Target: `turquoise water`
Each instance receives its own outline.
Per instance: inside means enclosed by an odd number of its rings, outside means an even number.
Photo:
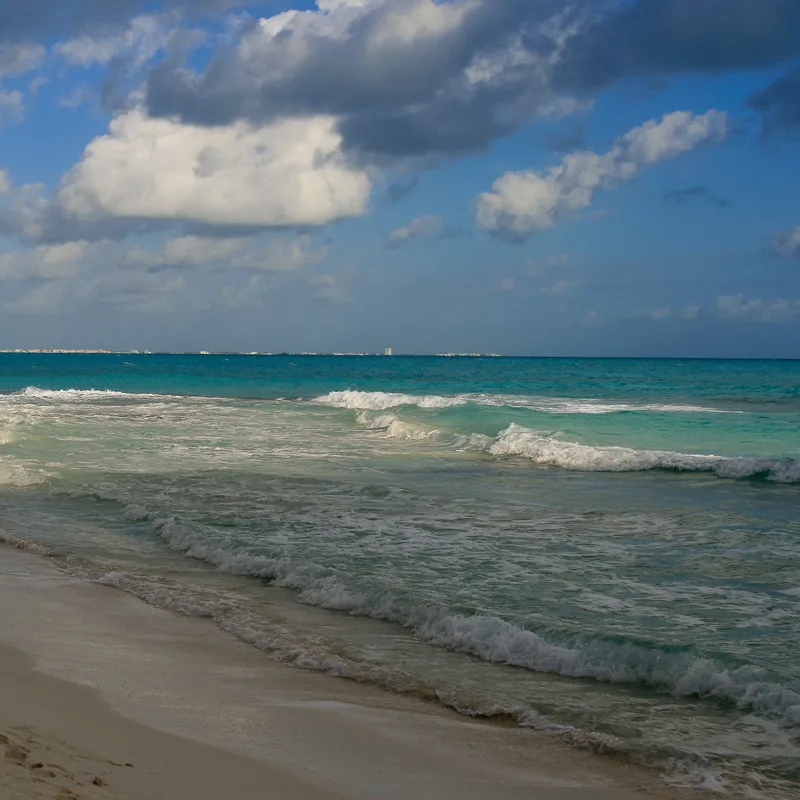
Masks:
[[[573,744],[652,762],[666,781],[755,798],[795,797],[800,774],[800,362],[315,357],[22,355],[0,355],[0,525],[9,541],[49,554],[66,569],[183,613],[209,616],[227,630],[288,663],[429,696],[468,714],[505,717]]]

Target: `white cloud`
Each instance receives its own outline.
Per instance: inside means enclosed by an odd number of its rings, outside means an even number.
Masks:
[[[53,281],[37,286],[16,299],[5,303],[2,309],[9,313],[32,314],[52,313],[61,307],[69,293],[69,285],[63,281]]]
[[[124,33],[94,37],[86,35],[59,43],[53,48],[69,65],[87,68],[97,64],[104,65],[119,57],[129,57],[136,65],[142,65],[148,61],[168,43],[173,33],[170,24],[173,18],[169,15],[152,14],[133,17]]]
[[[392,231],[387,238],[387,247],[397,247],[415,240],[435,238],[443,236],[445,232],[444,220],[440,217],[433,215],[416,217],[407,225]]]
[[[541,287],[540,292],[545,295],[552,296],[564,295],[572,293],[581,285],[581,281],[577,280],[561,280],[548,287]]]
[[[311,264],[318,263],[326,258],[328,254],[328,248],[312,249],[310,236],[302,235],[293,238],[281,236],[274,236],[269,239],[264,247],[250,251],[232,259],[230,265],[235,268],[259,272],[282,271],[291,271]]]
[[[210,239],[205,237],[185,236],[168,241],[164,248],[164,261],[169,264],[194,265],[201,265],[227,258],[244,248],[247,244],[247,240],[240,238],[230,238]]]
[[[244,286],[228,285],[221,290],[221,297],[224,307],[228,310],[254,309],[261,308],[263,299],[269,288],[269,284],[263,274],[257,274],[251,276]]]
[[[775,238],[774,245],[774,249],[777,254],[784,258],[800,258],[800,224],[792,230],[780,234]]]
[[[718,296],[715,304],[718,316],[728,319],[744,321],[752,321],[766,323],[776,323],[785,322],[800,316],[800,300],[789,300],[781,298],[774,300],[765,300],[761,298],[747,298],[742,294]]]
[[[136,247],[125,253],[120,261],[123,267],[152,269],[159,267],[182,266],[186,267],[206,265],[229,258],[249,245],[249,240],[245,238],[218,238],[191,236],[183,236],[168,240],[160,250],[154,251]]]
[[[130,311],[146,313],[163,313],[175,311],[182,302],[183,307],[190,303],[196,308],[204,306],[196,296],[188,291],[184,275],[165,274],[105,272],[101,271],[74,279],[58,279],[43,283],[4,305],[4,310],[10,313],[29,314],[47,314],[71,310],[81,307],[104,305],[123,307]]]
[[[35,278],[48,280],[75,277],[87,268],[90,257],[103,247],[103,244],[76,241],[57,245],[39,246],[26,251],[0,254],[0,280],[5,281]]]
[[[26,184],[18,187],[14,185],[6,170],[0,168],[0,230],[6,230],[35,240],[40,236],[48,203],[42,184]]]
[[[14,44],[0,45],[0,79],[7,77],[20,77],[39,67],[44,60],[46,52],[44,47],[37,44],[24,43],[22,44]]]
[[[340,218],[364,214],[372,187],[367,172],[347,164],[340,150],[341,140],[332,117],[291,118],[258,129],[245,121],[214,128],[186,125],[167,119],[152,119],[136,108],[113,119],[109,133],[90,142],[81,161],[64,178],[57,196],[65,213],[82,221],[109,217],[193,221],[216,225],[284,226],[325,224]]]
[[[558,217],[589,207],[598,188],[610,188],[630,180],[643,168],[693,149],[704,142],[722,140],[726,137],[727,119],[725,112],[711,110],[701,116],[678,110],[657,120],[651,120],[619,137],[603,155],[588,151],[567,154],[560,164],[545,171],[508,172],[494,183],[492,191],[479,195],[476,204],[476,223],[483,229],[516,237],[525,237],[536,231],[553,227]]]

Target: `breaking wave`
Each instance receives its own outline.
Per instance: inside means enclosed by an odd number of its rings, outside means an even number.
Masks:
[[[642,450],[613,446],[591,446],[563,440],[547,433],[512,424],[486,446],[489,453],[496,456],[519,456],[530,460],[537,464],[575,471],[598,472],[628,472],[658,470],[685,472],[710,472],[722,478],[737,479],[759,477],[782,483],[800,483],[800,460],[789,457],[731,457],[650,450]]]
[[[73,389],[53,390],[42,389],[32,386],[15,393],[11,397],[19,397],[40,400],[53,400],[63,402],[75,402],[118,399],[144,399],[161,397],[162,395],[129,393],[111,390],[100,390],[96,389],[84,390]]]
[[[435,439],[440,435],[439,431],[403,421],[391,414],[370,415],[369,412],[362,412],[358,417],[358,422],[372,430],[380,430],[386,437],[415,441]]]
[[[273,586],[295,590],[301,603],[398,624],[408,629],[428,643],[495,663],[573,678],[593,679],[603,682],[643,686],[684,697],[702,697],[730,703],[780,721],[787,726],[800,727],[800,692],[773,680],[767,671],[752,665],[711,659],[688,647],[669,647],[647,641],[587,634],[568,634],[554,630],[533,631],[494,616],[457,614],[448,609],[422,605],[412,595],[380,587],[365,591],[351,589],[335,571],[315,563],[298,564],[289,559],[231,550],[198,525],[185,522],[179,517],[128,503],[124,512],[129,519],[148,523],[169,548],[188,557],[203,561],[226,573],[269,580]]]
[[[471,404],[495,407],[523,408],[552,414],[609,414],[627,412],[684,413],[745,413],[709,407],[677,404],[639,404],[606,402],[598,400],[526,396],[502,394],[462,394],[450,396],[430,395],[416,395],[388,392],[372,392],[349,390],[331,392],[323,396],[315,398],[314,402],[343,409],[381,411],[407,406],[414,406],[424,409],[443,409],[463,406]]]
[[[31,470],[13,461],[3,458],[0,462],[0,486],[9,486],[19,488],[29,487],[41,484],[45,481],[46,476],[43,472]]]
[[[428,409],[439,409],[466,405],[470,396],[460,396],[446,397],[434,395],[422,396],[385,392],[336,391],[315,399],[314,402],[346,409],[380,411],[412,405]]]

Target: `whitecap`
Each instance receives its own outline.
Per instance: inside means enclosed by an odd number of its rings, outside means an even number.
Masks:
[[[789,457],[734,457],[655,450],[644,450],[615,446],[592,446],[563,440],[547,432],[533,430],[513,423],[498,435],[488,447],[488,452],[495,456],[520,456],[541,465],[557,467],[573,471],[596,472],[627,472],[657,470],[667,470],[687,472],[711,472],[721,477],[737,479],[761,476],[776,482],[789,483],[800,482],[800,461]]]

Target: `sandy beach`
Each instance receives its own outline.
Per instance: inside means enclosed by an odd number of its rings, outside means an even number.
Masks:
[[[610,759],[574,750],[531,732],[466,719],[425,702],[280,665],[202,619],[181,617],[146,605],[124,593],[64,575],[42,558],[6,546],[0,548],[0,663],[3,669],[0,684],[0,797],[7,798],[136,798],[299,798],[516,798],[616,800],[679,796],[660,786],[657,775]]]

